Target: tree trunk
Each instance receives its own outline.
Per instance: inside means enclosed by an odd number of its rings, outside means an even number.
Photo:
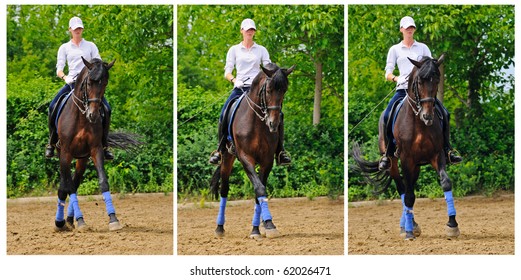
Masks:
[[[439,68],[440,72],[440,81],[437,94],[437,98],[442,104],[444,100],[444,80],[445,69],[444,64],[441,64]]]
[[[315,87],[314,100],[313,121],[313,125],[316,125],[320,123],[320,117],[321,111],[320,113],[321,106],[322,84],[322,77],[323,79],[322,69],[323,67],[322,62],[318,61],[315,64],[316,73],[315,78]]]

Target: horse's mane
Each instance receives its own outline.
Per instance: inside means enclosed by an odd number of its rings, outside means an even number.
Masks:
[[[102,60],[98,58],[93,58],[95,59],[90,60],[94,67],[89,71],[89,77],[91,80],[98,81],[102,79],[104,75],[104,74],[108,74],[108,71],[105,70],[105,64]]]
[[[427,57],[425,57],[421,59],[422,67],[418,70],[418,74],[421,79],[428,79],[439,78],[440,76],[440,72],[437,65],[436,64],[437,60]]]
[[[287,90],[288,84],[288,80],[287,78],[282,71],[282,70],[277,64],[273,63],[268,63],[268,64],[264,66],[264,68],[270,71],[274,71],[274,73],[271,78],[271,86],[277,89],[281,90],[285,92]],[[256,89],[259,85],[267,76],[263,71],[260,71],[254,79],[252,83],[252,89]]]

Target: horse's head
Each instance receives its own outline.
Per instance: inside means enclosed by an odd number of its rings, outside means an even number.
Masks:
[[[109,78],[109,69],[115,64],[115,60],[109,63],[104,62],[100,59],[94,57],[90,62],[81,57],[86,67],[82,71],[78,82],[80,82],[79,91],[82,96],[83,103],[86,110],[86,117],[90,123],[95,123],[100,117],[100,106]]]
[[[275,64],[271,63],[265,67],[261,66],[263,72],[266,76],[265,77],[264,83],[259,93],[261,96],[261,103],[265,103],[262,109],[266,111],[265,116],[266,117],[265,121],[271,133],[277,132],[280,121],[280,116],[284,95],[288,88],[288,75],[294,70],[295,66],[294,64],[290,69],[280,68]]]
[[[438,85],[440,81],[440,74],[439,67],[443,62],[445,55],[444,53],[439,59],[435,59],[427,57],[422,58],[421,62],[408,58],[416,67],[412,70],[409,80],[409,98],[413,99],[420,115],[420,119],[428,126],[433,124],[435,114],[434,105],[438,89]],[[414,98],[410,96],[414,94]]]

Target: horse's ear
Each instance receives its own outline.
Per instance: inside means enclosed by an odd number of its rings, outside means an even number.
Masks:
[[[436,65],[439,66],[443,63],[444,59],[445,59],[446,53],[443,53],[437,60]]]
[[[418,68],[421,68],[422,64],[419,62],[408,57],[408,60],[414,65]]]
[[[83,61],[83,62],[88,69],[90,70],[92,68],[92,64],[85,59],[84,58],[82,55],[81,57]]]
[[[109,70],[114,64],[116,60],[115,58],[114,60],[107,65],[107,70]]]
[[[261,65],[261,68],[264,73],[269,77],[271,78],[275,73],[277,71],[273,70],[270,70],[266,68]]]
[[[296,66],[297,65],[294,65],[292,66],[288,69],[282,69],[285,75],[286,76],[287,76],[292,73]]]

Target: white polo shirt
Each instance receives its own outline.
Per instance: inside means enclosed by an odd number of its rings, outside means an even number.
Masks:
[[[431,57],[431,52],[429,48],[425,44],[415,41],[410,48],[404,46],[403,41],[393,46],[389,49],[385,70],[385,78],[389,73],[393,73],[394,70],[397,64],[398,65],[399,73],[397,84],[397,89],[408,89],[408,76],[412,70],[414,66],[411,62],[407,59],[408,57],[414,60],[420,60],[424,56]]]
[[[84,39],[83,38],[79,45],[79,47],[70,41],[61,45],[58,51],[56,69],[57,67],[57,72],[63,70],[67,62],[69,72],[67,75],[75,78],[81,71],[85,65],[84,64],[81,58],[83,56],[87,61],[91,61],[91,59],[96,58],[101,59],[97,46],[93,43]]]
[[[249,50],[243,46],[242,42],[231,47],[227,53],[225,69],[225,74],[232,73],[234,68],[237,70],[236,79],[243,81],[246,86],[250,86],[253,80],[260,70],[261,63],[265,66],[266,64],[271,63],[267,49],[264,47],[255,43],[253,45]]]

